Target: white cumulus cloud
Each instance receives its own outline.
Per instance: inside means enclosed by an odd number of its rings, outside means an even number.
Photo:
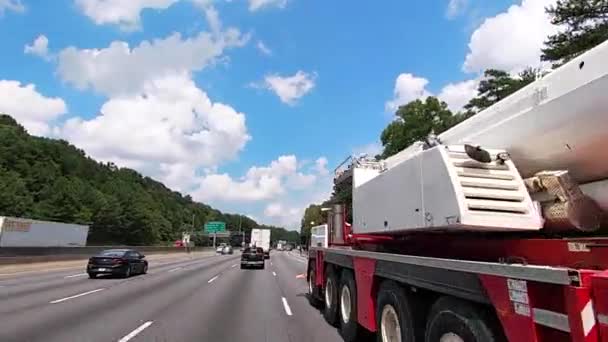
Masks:
[[[429,91],[426,88],[429,82],[427,79],[421,77],[417,77],[410,73],[401,73],[397,78],[395,82],[393,99],[388,101],[385,106],[387,110],[392,111],[396,110],[399,106],[419,98],[424,98],[431,95]]]
[[[265,88],[275,93],[283,103],[290,105],[295,105],[299,99],[311,91],[315,86],[316,78],[316,74],[311,74],[301,71],[297,71],[293,76],[281,76],[277,74],[267,75],[262,83],[252,84],[253,87],[258,88]]]
[[[180,0],[75,0],[76,4],[81,11],[98,25],[111,24],[119,25],[122,30],[127,31],[137,30],[141,28],[141,12],[146,9],[164,10]]]
[[[225,173],[217,174],[210,174],[200,177],[197,190],[193,191],[193,197],[198,200],[205,201],[238,202],[247,202],[276,199],[282,195],[289,195],[288,190],[304,190],[313,185],[321,174],[317,172],[313,173],[304,172],[301,168],[295,155],[283,155],[274,160],[268,166],[251,166],[243,177],[236,179]]]
[[[22,4],[21,0],[0,0],[0,15],[4,14],[5,11],[24,12],[26,7]]]
[[[168,75],[145,84],[140,94],[113,97],[103,104],[98,115],[92,119],[70,118],[61,129],[61,134],[76,145],[83,148],[96,159],[114,161],[121,165],[133,166],[148,175],[159,177],[163,180],[167,178],[171,183],[185,190],[190,184],[184,174],[192,176],[191,171],[203,167],[213,167],[226,160],[234,158],[250,138],[245,123],[245,116],[228,105],[214,102],[185,75]]]
[[[466,9],[469,3],[469,0],[449,0],[446,12],[446,16],[451,19],[463,13]]]
[[[45,135],[49,134],[49,123],[67,112],[67,107],[65,103],[61,98],[55,97],[47,97],[39,93],[33,84],[22,85],[19,81],[5,80],[0,80],[0,113],[10,114],[32,134],[37,135]]]
[[[288,0],[248,0],[249,2],[249,10],[253,12],[259,10],[263,8],[270,7],[284,8],[287,4]]]
[[[450,83],[443,87],[438,95],[439,98],[447,103],[449,108],[454,112],[461,110],[469,101],[471,99],[477,95],[477,88],[479,83],[479,79],[474,79],[454,83]]]
[[[256,45],[257,49],[263,54],[267,56],[273,55],[272,54],[272,50],[266,46],[264,42],[260,40],[259,39]]]
[[[327,168],[328,162],[327,158],[325,157],[319,157],[315,162],[315,168],[318,174],[319,173],[321,175],[327,175],[329,172]]]
[[[402,73],[397,78],[395,82],[394,93],[394,97],[385,104],[388,111],[395,111],[400,106],[417,99],[423,99],[429,96],[436,96],[441,100],[447,103],[449,108],[454,112],[460,111],[467,102],[476,95],[477,91],[478,80],[476,79],[453,83],[448,84],[442,88],[439,94],[434,94],[426,88],[429,82],[426,78],[416,76],[410,73]]]
[[[131,48],[128,43],[121,41],[112,42],[108,47],[100,49],[78,49],[74,47],[69,47],[61,51],[58,56],[58,74],[65,81],[79,89],[93,89],[99,93],[111,96],[136,93],[147,83],[160,76],[196,71],[200,71],[220,58],[227,48],[242,46],[248,40],[237,29],[231,28],[219,33],[200,32],[196,37],[183,39],[179,33],[175,33],[163,39],[141,42],[138,46]]]
[[[557,0],[522,0],[520,4],[510,6],[507,11],[486,19],[473,33],[468,44],[469,50],[462,68],[467,72],[482,72],[487,69],[492,68],[515,72],[519,71],[528,66],[540,66],[541,49],[547,36],[556,33],[558,28],[550,23],[550,19],[544,10],[548,6],[554,4]]]
[[[24,54],[30,54],[38,56],[46,60],[50,59],[48,48],[48,42],[49,44],[48,38],[44,35],[40,35],[30,44],[26,44],[24,48]]]
[[[273,223],[278,224],[284,226],[288,228],[295,228],[298,223],[303,215],[304,211],[304,207],[295,207],[287,206],[279,202],[274,202],[267,205],[264,210],[264,215],[268,218],[273,219]]]

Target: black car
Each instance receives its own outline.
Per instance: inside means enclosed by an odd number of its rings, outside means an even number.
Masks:
[[[102,274],[115,275],[121,276],[126,278],[133,274],[145,274],[148,269],[148,261],[146,260],[144,255],[135,250],[129,249],[112,249],[103,251],[96,255],[90,258],[87,267],[87,272],[90,278],[94,278],[98,275]]]
[[[259,247],[246,247],[242,253],[241,258],[241,269],[249,268],[251,266],[257,266],[257,268],[264,269],[265,265],[264,256],[264,250]]]

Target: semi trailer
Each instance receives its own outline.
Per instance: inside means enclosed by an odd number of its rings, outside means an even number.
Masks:
[[[2,216],[0,219],[0,248],[17,247],[84,247],[86,244],[89,230],[89,226],[75,224],[45,221],[22,218],[8,217]]]
[[[584,341],[608,341],[608,243],[607,232],[608,186],[608,43],[603,43],[501,101],[441,134],[416,143],[386,160],[354,157],[335,171],[334,185],[352,187],[352,203],[335,203],[328,211],[328,246],[310,246],[307,273],[309,300],[321,309],[327,322],[337,326],[345,341],[355,341],[364,331],[377,334],[379,341],[471,342]]]

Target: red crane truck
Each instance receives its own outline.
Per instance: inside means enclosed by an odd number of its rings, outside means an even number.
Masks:
[[[321,307],[326,321],[337,326],[345,341],[355,341],[363,330],[377,334],[379,341],[473,342],[582,341],[608,341],[608,238],[602,237],[608,206],[608,99],[608,46],[606,42],[495,105],[436,137],[414,145],[384,161],[353,157],[346,170],[336,171],[335,187],[352,186],[352,203],[334,204],[328,211],[329,242],[327,247],[310,246],[307,273],[310,300]]]

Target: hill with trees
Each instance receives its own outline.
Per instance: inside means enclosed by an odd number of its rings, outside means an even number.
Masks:
[[[205,222],[214,220],[225,221],[229,230],[239,230],[239,224],[247,234],[253,227],[272,228],[272,240],[298,240],[298,233],[281,228],[261,225],[245,215],[223,213],[207,205],[193,201],[191,197],[169,189],[162,184],[131,169],[118,167],[112,163],[101,163],[87,156],[84,151],[70,144],[66,141],[32,136],[9,115],[1,114],[0,119],[0,215],[85,224],[90,225],[88,244],[112,244],[145,245],[165,244],[180,238],[183,231],[202,227]],[[198,237],[199,244],[204,241]]]

